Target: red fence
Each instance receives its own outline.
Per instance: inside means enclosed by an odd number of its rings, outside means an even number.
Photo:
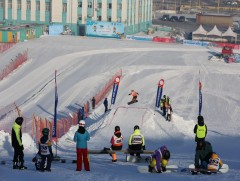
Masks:
[[[12,46],[16,44],[17,43],[0,43],[0,53],[1,53],[7,50],[12,47]]]
[[[158,37],[154,37],[152,41],[155,42],[159,42],[170,43],[174,43],[175,41],[175,39],[173,38],[166,38]]]
[[[24,51],[23,53],[19,53],[15,59],[0,72],[0,80],[2,80],[6,77],[12,72],[25,62],[28,60],[28,50]]]

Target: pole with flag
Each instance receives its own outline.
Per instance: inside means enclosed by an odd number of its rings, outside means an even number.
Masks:
[[[159,108],[160,104],[160,102],[162,95],[163,88],[164,84],[164,79],[160,79],[159,83],[158,84],[157,94],[156,99],[155,107],[158,108]],[[156,109],[155,110],[156,112]],[[155,116],[155,113],[154,114]]]
[[[111,104],[115,104],[115,102],[117,94],[120,81],[120,77],[118,76],[117,76],[114,81],[114,83],[112,93]]]
[[[202,84],[200,80],[199,81],[199,117],[201,115],[202,105],[202,94],[201,90],[202,88]]]
[[[52,136],[55,140],[56,138],[56,158],[57,156],[57,110],[58,100],[57,85],[56,77],[57,73],[57,70],[55,70],[55,97],[54,112],[54,122],[52,132]]]

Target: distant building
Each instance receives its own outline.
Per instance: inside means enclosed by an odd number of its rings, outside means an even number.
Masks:
[[[83,0],[0,0],[0,24],[4,24],[5,26],[12,25],[29,24],[34,23],[46,25],[46,30],[49,31],[47,26],[51,27],[51,25],[56,25],[55,30],[61,30],[61,26],[71,30],[71,32],[77,35],[84,35],[84,28],[87,21],[117,22],[124,24],[124,30],[125,34],[133,34],[142,31],[146,31],[152,24],[152,18],[153,0]]]
[[[198,24],[207,25],[216,25],[225,26],[229,27],[227,26],[232,26],[233,24],[233,19],[231,15],[227,15],[213,14],[204,14],[198,13],[200,14],[196,14],[196,21]]]

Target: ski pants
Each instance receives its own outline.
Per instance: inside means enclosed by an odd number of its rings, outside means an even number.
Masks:
[[[42,170],[44,170],[45,164],[45,163],[47,160],[46,169],[47,170],[51,169],[51,163],[52,159],[50,154],[48,155],[41,155],[41,160],[42,158],[40,166],[41,171]]]
[[[132,150],[141,151],[142,149],[142,144],[134,144],[136,145],[131,145],[130,148]],[[137,154],[135,155],[139,157],[140,155],[140,153],[135,153]],[[134,156],[134,153],[130,153],[131,156]]]
[[[82,169],[82,161],[84,164],[84,168],[86,171],[90,171],[88,156],[88,152],[87,148],[83,149],[81,148],[77,148],[77,171],[81,171]]]
[[[14,147],[14,155],[13,162],[17,162],[18,163],[19,162],[24,163],[24,155],[23,150],[19,147]]]

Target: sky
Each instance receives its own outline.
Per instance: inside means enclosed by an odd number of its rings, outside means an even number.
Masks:
[[[28,50],[30,59],[6,78],[0,81],[0,106],[2,107],[16,103],[21,110],[24,117],[31,118],[33,114],[53,120],[54,105],[54,73],[57,69],[57,78],[59,102],[58,107],[58,119],[67,116],[81,105],[92,98],[118,70],[122,70],[123,74],[121,78],[116,101],[109,112],[104,115],[104,107],[101,101],[86,120],[86,128],[92,137],[88,143],[88,150],[100,150],[104,147],[110,147],[110,140],[116,125],[120,125],[124,140],[123,149],[127,149],[129,136],[133,133],[133,126],[139,125],[142,133],[145,137],[147,150],[154,150],[163,145],[167,146],[171,153],[169,164],[178,166],[178,173],[152,174],[142,174],[137,171],[138,166],[147,165],[147,163],[133,163],[125,162],[125,156],[122,152],[117,155],[118,161],[113,164],[110,156],[106,154],[96,155],[90,155],[90,172],[76,172],[76,165],[70,162],[76,158],[76,145],[71,140],[79,126],[72,126],[68,133],[59,139],[58,143],[53,146],[53,152],[62,158],[66,159],[66,163],[53,162],[51,173],[41,173],[35,170],[35,166],[31,161],[37,152],[35,140],[31,138],[28,131],[23,126],[23,138],[25,161],[28,170],[12,170],[13,150],[11,146],[11,135],[0,128],[0,161],[5,160],[8,164],[0,166],[0,181],[28,180],[31,176],[36,181],[46,179],[68,180],[72,181],[81,179],[88,180],[112,180],[116,181],[153,180],[166,180],[170,181],[177,180],[239,180],[240,176],[239,142],[240,116],[240,64],[235,63],[229,64],[221,61],[217,62],[208,60],[213,52],[220,52],[219,48],[208,48],[189,46],[178,44],[167,44],[148,42],[67,36],[46,36],[41,38],[19,43],[12,48],[0,55],[0,71],[20,52]],[[198,110],[198,80],[202,81],[202,93],[203,97],[202,114],[208,129],[207,139],[212,145],[214,151],[218,153],[224,163],[229,165],[230,171],[225,174],[192,176],[191,174],[179,172],[182,168],[186,168],[194,162],[195,146],[193,128],[197,122]],[[163,93],[171,98],[173,113],[173,120],[168,123],[161,114],[160,110],[155,108],[157,85],[160,79],[165,79]],[[133,89],[139,92],[138,103],[127,105],[131,98],[128,94]],[[15,118],[10,121],[10,130]],[[108,99],[111,100],[111,90],[108,95]]]

